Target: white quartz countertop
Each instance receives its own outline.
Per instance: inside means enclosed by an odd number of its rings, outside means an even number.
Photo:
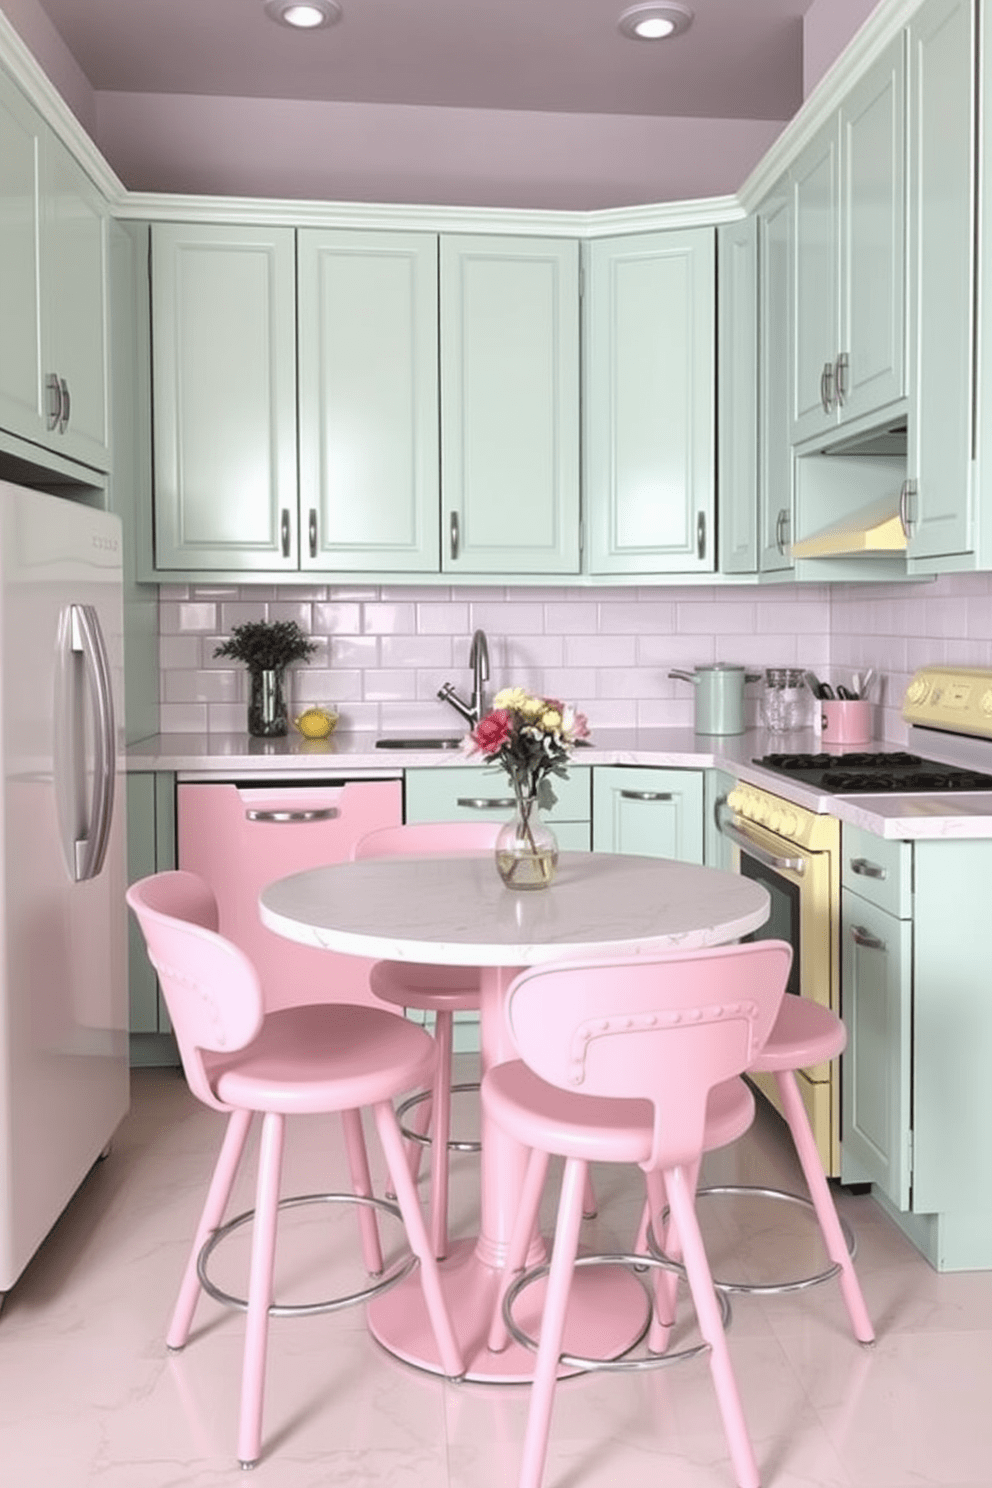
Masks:
[[[681,768],[717,768],[819,814],[830,814],[882,837],[895,839],[992,838],[992,792],[842,797],[815,790],[752,763],[770,752],[816,752],[822,746],[812,731],[783,736],[756,729],[736,736],[702,736],[688,729],[595,730],[591,745],[574,750],[575,765],[622,765]],[[279,739],[256,739],[244,734],[159,734],[127,747],[128,771],[170,771],[187,780],[255,780],[308,781],[346,778],[397,778],[408,768],[450,768],[472,763],[457,749],[377,749],[373,733],[337,731],[326,740],[306,740],[294,733]],[[904,746],[877,741],[872,749],[897,749]]]

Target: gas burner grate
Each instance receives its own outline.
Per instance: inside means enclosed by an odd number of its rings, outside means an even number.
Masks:
[[[904,751],[848,752],[841,755],[825,754],[770,754],[753,762],[806,784],[837,794],[881,794],[992,790],[992,775],[972,769],[941,764]]]

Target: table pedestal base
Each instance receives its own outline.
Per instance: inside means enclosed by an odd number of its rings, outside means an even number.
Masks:
[[[441,1283],[457,1337],[465,1357],[467,1381],[494,1383],[530,1383],[536,1355],[511,1340],[505,1350],[498,1354],[488,1351],[487,1339],[501,1274],[478,1259],[475,1240],[454,1242],[449,1257],[439,1265]],[[643,1329],[648,1303],[645,1290],[633,1276],[619,1267],[589,1268],[574,1273],[563,1347],[565,1353],[593,1358],[616,1358],[627,1350]],[[385,1349],[406,1362],[432,1373],[443,1374],[424,1304],[418,1271],[368,1305],[367,1317],[372,1334]],[[542,1279],[524,1291],[514,1309],[519,1324],[530,1336],[539,1337],[545,1283]],[[580,1371],[561,1365],[561,1377]]]

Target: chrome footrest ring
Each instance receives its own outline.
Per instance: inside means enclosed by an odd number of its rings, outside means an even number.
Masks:
[[[744,1295],[772,1295],[804,1290],[823,1283],[835,1277],[841,1270],[840,1264],[832,1263],[821,1271],[795,1280],[760,1283],[749,1283],[714,1277],[713,1282],[719,1294],[734,1293]],[[815,1207],[808,1197],[781,1189],[750,1185],[719,1185],[699,1189],[696,1195],[697,1201],[707,1197],[725,1195],[762,1197],[802,1207],[812,1213],[815,1219]],[[684,1275],[684,1268],[661,1250],[652,1228],[648,1227],[648,1252],[657,1260],[666,1260],[680,1275]],[[838,1219],[849,1254],[853,1258],[856,1252],[856,1239],[848,1223],[838,1213]],[[665,1209],[663,1217],[668,1217]]]
[[[310,1316],[339,1310],[371,1300],[394,1286],[410,1273],[418,1261],[411,1251],[400,1257],[391,1269],[369,1287],[340,1297],[312,1303],[286,1304],[272,1303],[268,1315],[275,1317],[291,1317]],[[204,1292],[223,1305],[245,1312],[249,1308],[247,1299],[234,1296],[216,1285],[208,1275],[207,1264],[216,1247],[233,1232],[254,1219],[255,1210],[251,1209],[238,1215],[214,1231],[201,1248],[197,1258],[197,1274]],[[322,1193],[287,1197],[279,1201],[279,1210],[317,1203],[348,1203],[374,1208],[402,1222],[402,1216],[397,1206],[382,1199],[348,1193]]]
[[[431,1098],[432,1091],[422,1091],[404,1100],[396,1109],[396,1113],[402,1135],[408,1140],[424,1146],[431,1146],[432,1139],[430,1135],[414,1131],[403,1123],[403,1118],[412,1108]],[[450,1139],[447,1144],[448,1151],[476,1153],[481,1152],[481,1142],[474,1140],[464,1140]],[[452,1094],[479,1090],[479,1082],[455,1083],[450,1088]]]
[[[632,1272],[644,1290],[647,1310],[643,1327],[620,1357],[606,1360],[562,1353],[559,1362],[567,1367],[586,1372],[633,1372],[663,1367],[690,1359],[709,1352],[711,1346],[705,1342],[678,1350],[631,1359],[628,1354],[645,1339],[650,1327],[654,1298],[643,1278],[643,1273],[652,1266],[684,1275],[684,1271],[667,1257],[629,1253],[604,1253],[576,1258],[575,1268],[600,1265],[620,1265]],[[523,1271],[509,1287],[503,1299],[502,1312],[507,1329],[515,1341],[530,1352],[537,1353],[539,1342],[521,1330],[512,1316],[513,1305],[526,1287],[550,1273],[550,1265],[545,1263]],[[731,1305],[725,1294],[717,1292],[724,1329],[728,1328],[732,1320]]]

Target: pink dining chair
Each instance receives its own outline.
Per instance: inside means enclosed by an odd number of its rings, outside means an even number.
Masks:
[[[533,1234],[543,1181],[551,1154],[566,1159],[543,1312],[519,1484],[520,1488],[540,1488],[546,1457],[552,1405],[577,1247],[586,1169],[590,1161],[636,1162],[645,1172],[653,1204],[667,1202],[678,1230],[689,1288],[704,1342],[737,1482],[741,1488],[758,1488],[759,1475],[726,1342],[723,1320],[695,1214],[694,1184],[709,1126],[729,1141],[742,1134],[754,1117],[754,1097],[740,1076],[757,1058],[779,1010],[791,962],[791,949],[785,942],[768,940],[659,957],[544,966],[525,971],[508,990],[507,1018],[522,1059],[493,1067],[482,1081],[482,1102],[488,1118],[531,1151],[521,1202],[510,1239],[502,1289],[489,1341],[497,1349],[505,1344],[507,1323],[502,1304],[522,1271]],[[656,1306],[665,1306],[670,1288],[656,1289]]]
[[[278,1208],[302,1201],[278,1198],[286,1115],[341,1113],[353,1187],[352,1194],[308,1196],[358,1203],[363,1259],[372,1277],[384,1271],[375,1211],[398,1212],[373,1196],[359,1112],[363,1106],[372,1110],[413,1255],[419,1260],[424,1297],[445,1374],[459,1378],[464,1367],[440,1287],[438,1273],[393,1108],[392,1099],[431,1078],[436,1056],[433,1040],[420,1028],[381,1009],[343,1003],[293,1006],[265,1014],[260,979],[246,954],[217,933],[218,907],[210,887],[196,875],[183,871],[158,873],[134,883],[125,895],[138,920],[169,1011],[190,1091],[207,1105],[229,1116],[226,1132],[182,1280],[166,1341],[172,1351],[185,1346],[201,1290],[247,1311],[237,1455],[243,1468],[254,1466],[260,1455],[268,1322],[271,1311],[286,1315],[335,1309],[371,1297],[397,1279],[396,1269],[364,1292],[322,1303],[277,1307],[272,1296]],[[200,1278],[216,1240],[246,1217],[221,1225],[254,1115],[262,1120],[247,1302],[230,1296]]]
[[[436,1258],[443,1259],[448,1251],[449,1151],[476,1152],[481,1148],[477,1141],[451,1139],[451,1095],[479,1089],[476,1081],[452,1085],[453,1022],[456,1011],[478,1011],[480,997],[478,968],[382,961],[375,964],[370,973],[370,986],[375,996],[392,1005],[430,1013],[435,1015],[434,1036],[439,1050],[432,1088],[407,1099],[397,1111],[401,1121],[417,1104],[425,1107],[422,1129],[402,1128],[412,1145],[411,1170],[416,1178],[423,1144],[431,1146],[431,1174],[430,1232]],[[353,859],[413,855],[450,856],[493,851],[501,822],[412,823],[375,829],[361,837],[353,847]],[[588,1218],[595,1212],[595,1202],[590,1185],[584,1210]]]

